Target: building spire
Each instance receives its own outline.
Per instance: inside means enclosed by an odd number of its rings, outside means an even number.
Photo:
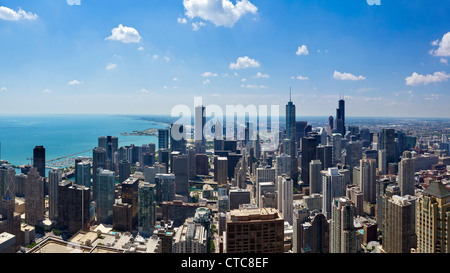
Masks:
[[[290,102],[292,102],[291,95],[291,86],[290,88],[290,95],[289,93],[290,97]]]

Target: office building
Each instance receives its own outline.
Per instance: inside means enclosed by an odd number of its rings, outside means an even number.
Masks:
[[[96,200],[96,195],[98,191],[95,189],[98,187],[97,184],[99,169],[106,170],[107,168],[107,157],[106,148],[97,147],[93,149],[93,162],[92,175],[93,179],[92,183],[93,189],[93,199]]]
[[[91,164],[88,162],[80,162],[75,165],[77,166],[75,176],[75,183],[78,185],[82,185],[86,187],[91,188]]]
[[[197,175],[196,170],[196,150],[193,148],[191,147],[187,149],[187,153],[188,169],[188,178],[191,179],[195,179],[196,175]]]
[[[301,139],[300,147],[301,149],[301,177],[302,181],[305,185],[309,185],[310,184],[309,177],[309,165],[311,161],[316,159],[316,150],[317,142],[315,138],[311,137],[305,137]]]
[[[131,207],[131,213],[130,217],[131,221],[131,229],[134,229],[136,227],[138,219],[138,189],[139,181],[138,179],[133,177],[129,177],[129,178],[122,182],[121,186],[122,188],[121,196],[123,205],[124,204],[129,204]]]
[[[382,150],[386,150],[386,168],[391,163],[396,163],[398,162],[397,157],[397,146],[395,140],[395,129],[382,129],[380,136],[380,149]]]
[[[188,194],[189,190],[188,166],[187,156],[188,155],[179,155],[173,157],[173,170],[172,172],[175,176],[175,190],[176,194],[181,194],[179,195]],[[168,201],[172,201],[170,200],[165,200]]]
[[[283,153],[283,154],[276,156],[275,173],[275,177],[280,177],[278,176],[286,175],[291,176],[292,167],[291,166],[292,163],[291,156],[288,155]]]
[[[309,167],[309,171],[310,179],[309,178],[310,184],[310,194],[318,193],[322,193],[322,166],[323,166],[321,161],[319,160],[312,160],[310,163]]]
[[[97,206],[96,210],[97,214],[97,222],[105,224],[112,224],[113,216],[113,207],[115,203],[115,176],[113,172],[108,170],[99,169],[97,176],[97,187],[94,188],[94,196],[96,196],[95,202]]]
[[[195,107],[195,111],[194,132],[194,138],[195,142],[196,152],[200,154],[205,154],[206,152],[206,139],[203,131],[205,127],[206,122],[206,118],[205,107],[201,105]]]
[[[333,166],[332,155],[332,149],[333,149],[331,145],[320,145],[316,147],[316,159],[320,160],[322,164],[323,169],[327,169]]]
[[[26,198],[25,207],[25,219],[28,224],[33,225],[37,225],[42,222],[45,213],[44,200],[44,181],[38,172],[36,168],[32,168],[27,176],[27,180],[25,190],[25,200]]]
[[[230,204],[229,210],[232,210],[239,209],[239,206],[245,204],[250,204],[251,196],[250,197],[251,194],[249,190],[239,189],[230,189],[229,194],[229,206]]]
[[[207,155],[205,154],[196,154],[195,157],[196,171],[196,175],[209,175],[209,159]]]
[[[153,234],[156,221],[156,186],[147,182],[139,183],[138,188],[138,230],[140,235],[145,237],[149,237]]]
[[[173,238],[173,253],[209,253],[210,239],[210,230],[209,225],[205,225],[204,219],[209,222],[210,213],[209,209],[203,208],[199,208],[196,212],[195,217],[187,219],[182,226],[179,227],[176,233]]]
[[[173,201],[175,197],[176,182],[175,181],[176,178],[174,174],[156,174],[155,178],[156,190],[156,199],[157,203],[160,203],[166,201]]]
[[[376,161],[373,159],[361,159],[360,162],[360,188],[364,195],[364,201],[372,204],[376,203]]]
[[[58,217],[58,198],[59,184],[62,180],[62,172],[58,169],[53,169],[49,171],[49,190],[48,188],[49,196],[49,219],[53,221],[56,221]]]
[[[117,199],[114,204],[113,207],[113,213],[112,226],[114,230],[116,230],[126,232],[132,232],[133,230],[132,215],[132,205],[127,203],[123,203],[123,200]]]
[[[355,208],[354,215],[355,217],[364,215],[364,194],[361,190],[359,186],[353,185],[347,185],[346,190],[346,196],[349,200],[353,202]]]
[[[186,153],[186,145],[187,139],[186,130],[182,124],[173,124],[171,125],[170,136],[170,152],[178,151],[181,155]]]
[[[90,212],[91,208],[90,193],[90,189],[82,185],[77,185],[68,180],[60,182],[58,189],[58,193],[59,197],[58,202],[58,220],[57,225],[58,229],[65,231],[71,234],[75,234],[80,230],[89,230],[90,224]]]
[[[411,196],[415,195],[415,161],[412,159],[411,152],[407,151],[406,150],[403,154],[402,159],[398,165],[399,169],[398,175],[400,191],[402,196],[407,195],[411,195]]]
[[[346,133],[345,118],[345,101],[344,99],[340,99],[338,103],[338,107],[336,110],[335,128],[336,132],[341,134],[343,137]]]
[[[450,251],[449,241],[450,204],[450,193],[441,181],[432,181],[424,191],[422,196],[417,200],[416,207],[416,217],[417,253],[449,253]]]
[[[288,222],[291,226],[292,225],[293,217],[293,180],[287,176],[279,176],[278,179],[278,210],[281,214],[284,220]]]
[[[169,149],[169,134],[170,132],[168,128],[164,128],[162,129],[158,129],[158,149]]]
[[[330,226],[330,253],[356,253],[357,251],[356,229],[355,229],[353,220],[354,214],[354,204],[348,198],[344,197],[339,197],[337,198],[333,198],[332,211],[332,216]]]
[[[330,168],[326,171],[322,171],[322,192],[323,198],[322,211],[327,218],[327,219],[331,219],[332,215],[332,204],[334,198],[341,197],[346,195],[346,185],[344,175],[339,173],[339,170],[336,168]]]
[[[227,212],[226,233],[224,240],[224,252],[229,254],[234,253],[284,253],[284,220],[278,211],[272,208],[263,208],[261,209],[245,209],[233,210]]]
[[[121,160],[119,163],[119,183],[121,183],[126,180],[131,176],[131,165],[128,160]]]
[[[215,157],[217,163],[214,167],[214,170],[216,174],[217,172],[217,177],[216,181],[217,181],[219,185],[223,185],[227,184],[228,180],[227,171],[228,173],[228,161],[227,157]]]
[[[33,151],[33,167],[37,169],[37,171],[41,177],[45,178],[46,177],[45,168],[45,148],[42,146],[36,146]]]

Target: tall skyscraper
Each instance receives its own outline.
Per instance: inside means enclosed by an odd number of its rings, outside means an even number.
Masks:
[[[59,184],[62,180],[62,172],[58,169],[53,169],[49,171],[49,190],[48,188],[49,196],[49,219],[53,221],[56,221],[58,217],[58,198]]]
[[[188,155],[179,155],[173,157],[173,170],[172,172],[175,176],[175,188],[176,194],[187,194],[189,191],[188,165],[187,156]]]
[[[336,115],[335,126],[336,132],[342,134],[340,135],[345,136],[346,132],[345,119],[345,101],[344,99],[340,99],[339,102],[339,106],[336,110]]]
[[[227,184],[228,180],[227,178],[228,166],[228,159],[225,157],[217,157],[217,164],[215,167],[217,166],[217,181],[219,185],[223,185]]]
[[[301,139],[301,145],[300,143],[301,151],[301,178],[304,184],[309,185],[309,165],[311,161],[316,159],[316,149],[317,143],[315,138],[311,137],[306,137]]]
[[[90,195],[90,189],[82,185],[77,185],[68,180],[67,180],[60,183],[58,187],[58,218],[57,227],[61,230],[65,230],[72,234],[74,234],[80,230],[89,230],[90,224],[90,210],[91,206]]]
[[[119,163],[119,183],[121,183],[129,178],[131,174],[131,166],[128,160],[121,160]]]
[[[415,215],[414,205],[404,197],[395,195],[390,198],[386,198],[383,209],[384,209],[383,236],[383,249],[389,253],[410,253],[416,242],[414,221]]]
[[[399,164],[399,170],[398,174],[400,191],[402,196],[407,195],[411,195],[411,196],[415,195],[415,161],[412,159],[411,152],[407,151],[406,150],[403,154],[402,159]]]
[[[338,168],[330,168],[326,171],[322,171],[322,190],[323,198],[322,211],[327,218],[327,219],[331,219],[332,213],[332,209],[331,211],[332,206],[333,198],[341,197],[346,195],[346,186],[344,174],[340,174]]]
[[[356,231],[353,220],[354,214],[354,205],[352,201],[345,197],[340,197],[336,198],[333,198],[332,207],[332,217],[330,227],[330,253],[356,253],[357,251]]]
[[[170,152],[178,151],[182,154],[185,154],[186,152],[187,133],[183,125],[181,124],[173,124],[171,125],[170,136]]]
[[[282,215],[284,220],[288,222],[291,226],[293,223],[293,183],[292,179],[286,176],[279,176],[278,179],[278,210]]]
[[[106,159],[107,165],[105,169],[114,170],[114,164],[117,162],[114,162],[114,153],[117,152],[118,148],[118,139],[117,137],[109,136],[102,136],[98,138],[98,147],[104,148],[106,151]]]
[[[94,200],[96,199],[96,195],[98,191],[96,190],[97,186],[98,177],[99,169],[107,169],[107,156],[106,149],[101,147],[97,147],[93,149],[93,166],[92,170],[93,184],[93,196]]]
[[[197,153],[204,154],[206,153],[206,139],[203,132],[204,126],[205,128],[206,120],[205,107],[201,105],[195,107],[195,111],[194,130],[194,135],[196,150]]]
[[[319,160],[312,160],[310,163],[309,170],[310,180],[309,178],[310,186],[310,194],[317,193],[322,193],[322,175],[321,170],[322,172],[322,162]]]
[[[291,176],[291,172],[292,168],[291,167],[292,161],[290,156],[286,154],[281,154],[276,157],[275,172],[275,177],[280,177],[278,176],[286,175]]]
[[[170,131],[168,128],[164,128],[162,129],[158,129],[158,149],[169,149],[169,137]]]
[[[190,179],[194,179],[197,174],[196,171],[196,151],[194,148],[190,147],[187,151],[188,170],[188,178]]]
[[[156,190],[155,185],[145,182],[143,183],[139,183],[138,194],[138,228],[139,234],[145,237],[150,237],[153,233],[156,222]]]
[[[91,187],[91,164],[88,162],[79,162],[81,163],[77,163],[77,165],[75,177],[75,181],[77,185],[82,185],[90,189]]]
[[[449,243],[450,234],[449,230],[450,214],[450,191],[445,188],[444,184],[440,181],[432,181],[424,191],[422,196],[417,200],[416,207],[416,224],[417,246],[416,252],[421,253],[450,253],[450,241]]]
[[[159,203],[166,201],[173,201],[175,197],[175,188],[176,190],[175,180],[176,178],[174,174],[156,174],[155,178],[156,190],[156,201]]]
[[[33,165],[37,170],[37,171],[42,178],[44,178],[46,177],[45,168],[45,148],[42,146],[36,146],[33,151]]]
[[[332,136],[331,141],[332,139],[332,164],[333,166],[337,166],[337,164],[341,162],[342,158],[341,156],[342,144],[342,135],[339,133],[333,133]]]
[[[324,169],[327,169],[331,167],[333,167],[332,153],[332,149],[333,149],[331,145],[320,145],[316,147],[316,158],[321,161],[323,170]]]
[[[43,220],[45,212],[44,195],[44,180],[39,174],[36,168],[31,168],[30,172],[28,173],[25,191],[25,200],[26,198],[25,207],[25,219],[28,224],[33,225],[37,225]]]
[[[380,136],[380,149],[382,150],[386,150],[386,168],[387,170],[387,166],[391,163],[398,163],[397,156],[397,146],[395,142],[395,129],[389,129],[382,129]]]
[[[115,202],[115,176],[114,172],[107,170],[99,169],[99,172],[97,174],[97,186],[93,188],[96,197],[94,200],[97,206],[96,210],[97,214],[97,222],[105,224],[112,224],[113,210],[113,206]]]
[[[364,195],[364,201],[372,204],[376,203],[376,161],[373,159],[361,159],[360,162],[360,188]]]

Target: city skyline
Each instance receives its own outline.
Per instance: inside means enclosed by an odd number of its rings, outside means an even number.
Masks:
[[[425,2],[413,3],[406,1],[387,2],[382,0],[380,5],[369,5],[366,0],[350,1],[262,1],[254,0],[232,1],[226,0],[202,1],[190,0],[166,2],[162,1],[138,1],[132,5],[116,1],[111,5],[81,1],[62,1],[1,1],[0,6],[0,58],[3,64],[0,68],[0,114],[153,114],[169,115],[174,104],[185,104],[192,107],[194,97],[202,95],[205,106],[213,104],[225,105],[278,104],[281,110],[289,98],[289,89],[292,88],[292,100],[297,107],[297,117],[334,116],[337,99],[343,95],[346,101],[347,117],[450,117],[450,109],[446,108],[448,83],[448,58],[450,54],[450,38],[447,13],[450,3],[443,2],[438,6],[427,6]]]

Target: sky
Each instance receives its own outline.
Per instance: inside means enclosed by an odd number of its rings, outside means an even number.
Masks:
[[[393,117],[450,117],[449,96],[450,80],[450,2],[399,0],[395,1],[353,0],[117,0],[102,1],[74,0],[0,0],[0,114],[155,114],[170,115],[173,108],[179,104],[194,108],[194,97],[201,97],[204,105],[217,104],[225,109],[225,105],[279,105],[282,115],[291,89],[298,116],[334,116],[339,97],[345,96],[347,116]]]

